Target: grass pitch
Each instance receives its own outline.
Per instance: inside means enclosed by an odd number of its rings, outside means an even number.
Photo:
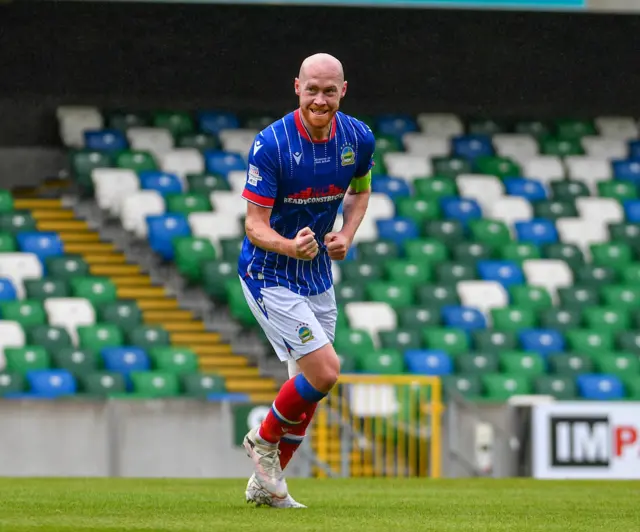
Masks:
[[[169,531],[173,532],[222,531],[282,532],[291,531],[436,531],[441,532],[494,531],[623,532],[640,531],[640,482],[501,480],[473,479],[439,480],[399,479],[289,480],[289,487],[294,498],[310,506],[305,510],[278,510],[248,506],[244,500],[245,480],[59,479],[6,479],[0,479],[0,532]]]

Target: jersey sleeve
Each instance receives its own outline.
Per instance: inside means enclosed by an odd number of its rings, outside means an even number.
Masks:
[[[358,158],[356,171],[354,176],[358,178],[366,176],[373,166],[374,165],[373,158],[375,147],[375,138],[373,133],[369,127],[363,124],[365,132],[362,136],[361,141],[360,153]]]
[[[279,169],[277,163],[277,157],[274,157],[274,149],[265,138],[263,134],[259,134],[256,138],[249,152],[247,176],[245,187],[242,193],[242,197],[248,201],[262,207],[269,208],[273,208],[277,193],[277,180]]]

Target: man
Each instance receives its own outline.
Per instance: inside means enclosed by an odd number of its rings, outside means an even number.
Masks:
[[[244,447],[254,463],[255,472],[249,481],[246,493],[247,501],[282,508],[302,507],[288,493],[283,471],[303,439],[318,402],[327,395],[339,378],[340,364],[333,346],[337,312],[330,261],[345,258],[366,211],[370,195],[371,171],[375,140],[372,132],[364,123],[337,111],[347,89],[341,62],[327,54],[316,54],[304,60],[294,86],[299,99],[299,108],[266,128],[256,138],[250,151],[247,181],[242,196],[247,200],[246,233],[238,269],[247,303],[280,359],[288,363],[290,379],[283,385],[263,423],[249,431],[244,440]],[[337,233],[333,228],[339,207],[343,201],[343,226]]]

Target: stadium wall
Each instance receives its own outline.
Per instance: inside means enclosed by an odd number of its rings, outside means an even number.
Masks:
[[[633,75],[640,43],[640,15],[442,10],[417,10],[307,7],[59,2],[19,2],[0,6],[0,145],[22,146],[56,144],[57,138],[53,109],[60,103],[83,103],[122,107],[228,108],[232,110],[281,113],[296,105],[291,82],[303,57],[322,49],[343,59],[350,88],[344,109],[356,113],[452,111],[467,115],[514,116],[561,116],[591,114],[640,114],[640,77]]]

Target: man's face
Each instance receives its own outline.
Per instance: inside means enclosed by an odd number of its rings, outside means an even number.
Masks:
[[[345,95],[347,84],[342,78],[341,74],[336,69],[313,66],[309,68],[302,77],[295,80],[295,89],[299,99],[300,108],[306,123],[312,127],[317,128],[327,127],[338,110],[341,98]]]

